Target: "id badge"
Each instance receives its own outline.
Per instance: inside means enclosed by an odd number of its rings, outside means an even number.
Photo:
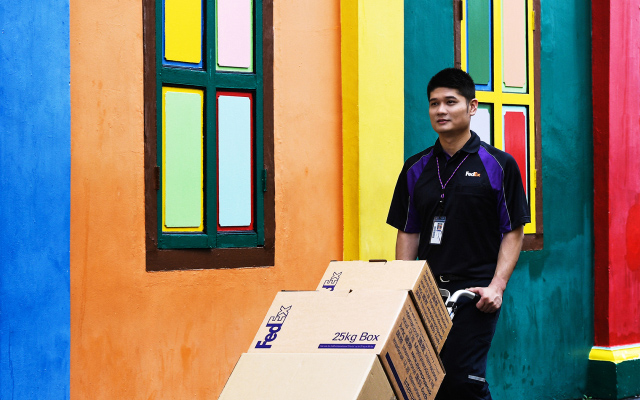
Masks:
[[[442,216],[436,216],[434,219],[430,244],[437,244],[435,245],[441,244],[444,227],[445,225],[446,217]]]

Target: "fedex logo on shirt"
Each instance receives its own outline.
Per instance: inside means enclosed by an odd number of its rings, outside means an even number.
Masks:
[[[327,280],[325,280],[323,285],[322,288],[325,289],[332,291],[335,289],[336,284],[337,284],[339,279],[342,272],[343,271],[339,272],[333,272],[333,274],[331,278]]]
[[[466,172],[465,176],[476,177],[480,177],[481,175],[480,173],[476,172],[472,172],[466,171]]]
[[[280,309],[275,316],[271,316],[268,320],[266,325],[269,329],[269,333],[265,337],[263,341],[258,341],[255,346],[255,348],[272,348],[270,342],[274,341],[277,337],[277,333],[281,330],[282,326],[290,311],[292,306],[284,307],[286,306],[280,306]]]

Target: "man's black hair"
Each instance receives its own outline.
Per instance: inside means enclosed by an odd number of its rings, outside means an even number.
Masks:
[[[446,68],[435,74],[429,82],[427,88],[428,98],[430,98],[431,92],[436,89],[441,87],[455,89],[469,102],[475,98],[475,85],[473,80],[469,74],[457,68]]]

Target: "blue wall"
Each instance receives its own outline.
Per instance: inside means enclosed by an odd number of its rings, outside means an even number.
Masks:
[[[20,0],[0,2],[0,292],[0,399],[69,399],[70,305],[69,290],[70,140],[70,102],[69,1]]]
[[[544,250],[522,253],[504,298],[504,306],[490,355],[487,375],[494,399],[581,399],[586,389],[588,357],[593,341],[593,157],[591,67],[591,3],[587,0],[541,0],[541,80],[540,84],[541,112]],[[429,1],[405,0],[405,158],[433,144],[437,137],[429,125],[426,91],[428,80],[436,70],[454,65],[452,1],[442,0]]]

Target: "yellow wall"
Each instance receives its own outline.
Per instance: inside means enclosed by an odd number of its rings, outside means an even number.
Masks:
[[[344,237],[345,243],[344,256],[346,260],[379,258],[394,259],[396,230],[385,224],[386,218],[394,187],[404,159],[404,0],[342,0],[342,48],[344,175],[344,208],[345,220]]]
[[[276,291],[283,289],[314,289],[329,261],[342,258],[342,164],[340,70],[340,26],[338,1],[277,0],[274,6],[275,55],[275,127],[276,247],[275,266],[270,268],[149,273],[145,271],[144,194],[143,160],[144,141],[142,7],[140,0],[112,0],[89,1],[71,0],[71,166],[71,399],[216,399],[241,352],[247,349]]]

